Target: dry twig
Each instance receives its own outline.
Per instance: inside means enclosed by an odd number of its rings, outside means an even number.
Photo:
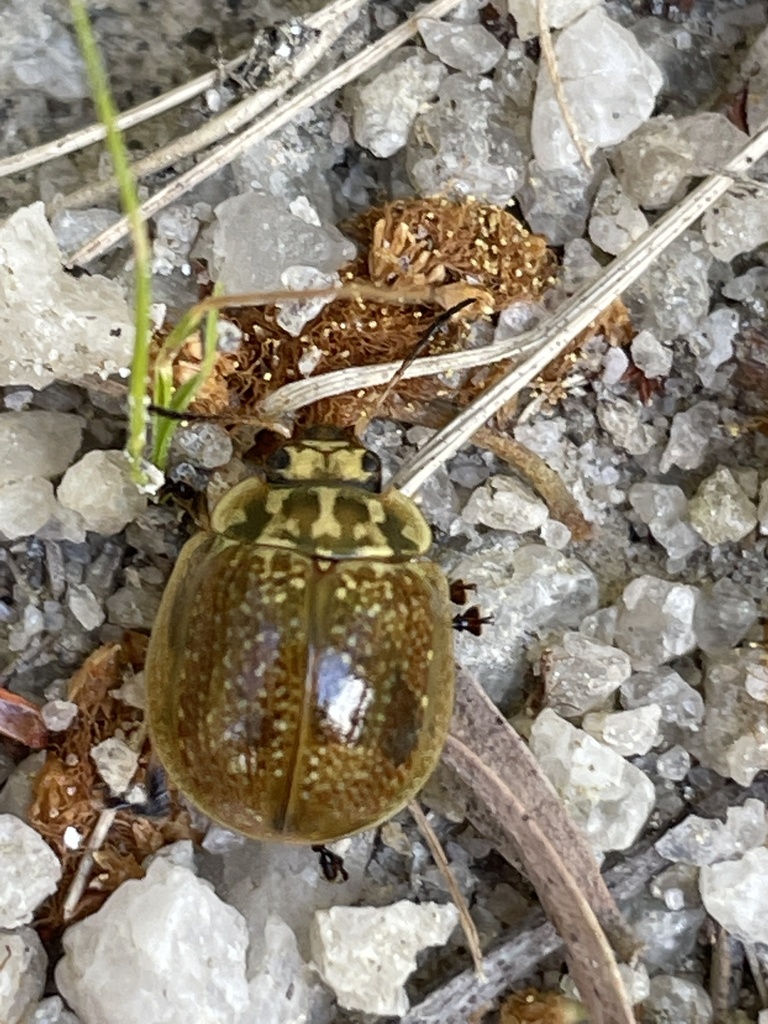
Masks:
[[[442,846],[420,805],[417,799],[413,799],[408,803],[408,808],[428,846],[436,864],[446,882],[453,902],[459,912],[460,920],[468,945],[476,973],[481,979],[484,975],[482,960],[482,952],[479,936],[465,899],[459,887]]]

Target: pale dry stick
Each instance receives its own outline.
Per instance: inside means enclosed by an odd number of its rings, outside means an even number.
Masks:
[[[86,851],[80,861],[64,902],[62,914],[65,923],[71,918],[78,905],[94,862],[93,854],[102,846],[117,814],[117,809],[108,808],[101,811],[90,837]]]
[[[291,89],[312,69],[357,17],[369,0],[335,0],[326,7],[307,18],[304,24],[320,33],[305,45],[292,62],[285,67],[272,81],[220,115],[211,119],[197,129],[132,164],[132,172],[137,179],[150,175],[215,144],[222,138],[236,133]],[[97,205],[117,190],[117,182],[113,176],[109,179],[86,186],[56,201],[54,205],[55,211]]]
[[[705,180],[612,263],[599,279],[578,292],[531,335],[543,345],[533,356],[511,370],[499,381],[482,394],[450,423],[431,438],[414,459],[396,474],[389,485],[412,498],[425,481],[469,440],[478,428],[536,377],[583,330],[615,299],[640,277],[662,251],[730,189],[736,179],[744,174],[768,149],[768,121],[756,134],[726,166],[724,171]]]
[[[240,66],[247,56],[247,52],[224,64],[222,69],[217,69],[173,89],[147,102],[118,115],[116,125],[119,130],[124,131],[193,99],[207,89],[215,85],[220,78],[222,70],[228,72]],[[77,130],[59,138],[16,154],[0,159],[0,178],[46,163],[57,158],[85,148],[104,139],[106,134],[105,126],[99,122]]]
[[[479,936],[467,903],[459,887],[442,846],[418,801],[414,799],[408,803],[408,809],[414,818],[419,830],[426,841],[434,860],[448,887],[452,899],[459,913],[460,920],[471,956],[476,975],[484,981],[483,956]]]
[[[147,200],[141,207],[141,216],[148,219],[232,161],[241,151],[268,136],[294,119],[297,115],[358,77],[413,37],[418,31],[417,21],[423,18],[439,18],[458,5],[461,0],[433,0],[412,17],[316,82],[302,90],[277,109],[233,139],[221,144],[197,164]],[[88,264],[119,242],[128,232],[127,218],[123,218],[89,241],[67,261],[70,266]]]
[[[387,384],[402,366],[402,360],[373,365],[346,368],[284,385],[266,397],[259,406],[258,413],[268,418],[280,418],[318,401],[356,390]],[[438,374],[447,375],[530,354],[540,347],[541,342],[527,333],[500,340],[479,348],[419,358],[404,369],[401,379],[411,379]]]
[[[537,18],[541,50],[554,90],[555,98],[570,136],[586,169],[591,172],[592,168],[591,158],[584,141],[581,137],[572,109],[566,96],[563,82],[558,69],[548,18],[547,4],[548,0],[537,0]]]

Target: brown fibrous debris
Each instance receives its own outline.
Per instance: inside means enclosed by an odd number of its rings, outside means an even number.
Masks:
[[[243,331],[244,341],[237,356],[237,366],[228,365],[215,372],[225,384],[225,391],[217,391],[221,407],[193,405],[193,411],[231,413],[258,418],[259,401],[282,385],[302,378],[300,360],[309,352],[321,353],[314,373],[406,359],[443,308],[479,294],[483,300],[449,322],[430,343],[428,355],[463,349],[468,332],[468,317],[497,312],[517,299],[537,300],[553,283],[557,263],[544,238],[531,233],[508,212],[494,205],[476,201],[454,202],[442,197],[404,199],[369,210],[344,227],[359,245],[360,255],[339,271],[343,285],[375,285],[392,290],[392,304],[381,299],[339,298],[330,303],[294,338],[278,325],[276,306],[257,306],[223,312]],[[326,422],[341,427],[353,425],[375,398],[375,388],[366,394],[350,393],[319,402],[301,414],[301,425]],[[416,402],[457,395],[470,398],[485,386],[485,379],[473,381],[471,374],[457,374],[450,383],[435,377],[399,382],[398,394]],[[424,303],[398,304],[397,293],[424,289]],[[435,286],[440,287],[441,303],[434,301]],[[193,372],[194,359],[185,371]]]
[[[75,674],[69,685],[69,699],[78,704],[78,713],[71,727],[61,732],[51,732],[46,761],[36,781],[29,822],[46,840],[62,862],[62,877],[58,890],[38,911],[38,924],[43,938],[54,939],[64,927],[63,903],[94,827],[105,805],[106,789],[89,754],[92,747],[119,732],[129,743],[133,736],[142,744],[135,784],[144,782],[150,746],[143,738],[143,715],[141,710],[124,703],[115,694],[127,677],[143,668],[147,639],[139,634],[127,633],[123,644],[108,645],[95,651]],[[182,839],[199,839],[201,835],[192,828],[188,812],[178,805],[171,793],[171,812],[162,819],[145,818],[130,810],[119,811],[102,847],[93,853],[96,868],[70,920],[76,920],[94,912],[114,889],[125,879],[143,877],[145,858],[169,843]],[[71,825],[84,839],[76,851],[64,842],[64,832]]]

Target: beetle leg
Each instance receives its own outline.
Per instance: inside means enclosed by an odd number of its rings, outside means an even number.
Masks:
[[[467,631],[476,636],[480,636],[482,632],[482,626],[492,624],[494,620],[492,616],[481,616],[480,610],[477,606],[473,606],[468,609],[455,615],[453,619],[453,628],[460,632]]]
[[[349,875],[344,866],[343,858],[322,844],[312,844],[311,850],[319,855],[319,864],[324,876],[328,882],[334,882],[340,880],[344,882],[348,881]]]
[[[467,583],[462,579],[449,581],[449,594],[451,602],[458,605],[466,605],[468,598],[468,591],[476,591],[477,585],[473,583]]]
[[[147,798],[144,803],[132,803],[118,797],[108,799],[105,805],[116,810],[129,810],[138,816],[150,818],[162,818],[170,813],[170,794],[166,772],[159,762],[151,760],[147,768],[145,782]]]

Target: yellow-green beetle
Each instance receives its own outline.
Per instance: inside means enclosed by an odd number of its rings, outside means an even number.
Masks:
[[[433,538],[417,505],[394,489],[381,494],[378,458],[354,441],[320,433],[282,446],[268,461],[266,482],[250,478],[233,488],[212,511],[211,529],[192,538],[183,549],[164,595],[150,641],[147,668],[149,726],[155,748],[172,781],[209,817],[253,838],[321,844],[378,824],[402,808],[423,784],[439,758],[449,726],[453,700],[454,668],[449,586],[441,569],[425,557]]]

